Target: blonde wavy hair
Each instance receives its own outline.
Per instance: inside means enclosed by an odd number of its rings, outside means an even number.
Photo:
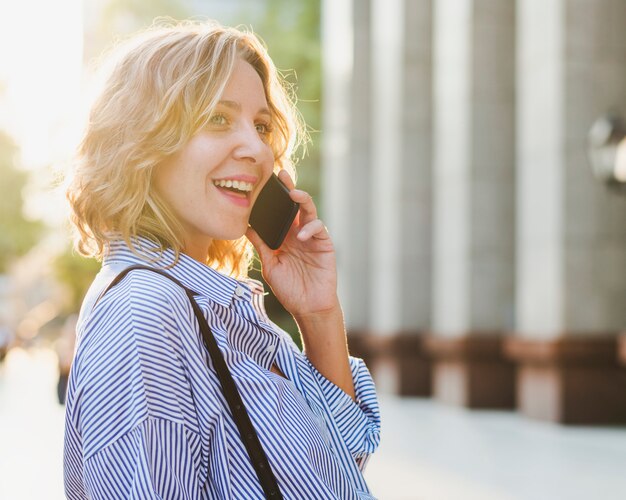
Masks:
[[[137,235],[151,242],[159,252],[172,247],[177,260],[183,250],[182,226],[152,186],[153,173],[164,160],[181,149],[193,136],[207,124],[238,58],[248,61],[260,76],[271,115],[271,133],[269,140],[275,159],[275,171],[286,169],[295,174],[292,156],[305,137],[303,123],[296,109],[290,87],[279,74],[261,41],[251,32],[222,26],[214,22],[169,22],[157,24],[128,40],[114,50],[112,69],[91,109],[87,127],[77,151],[75,169],[67,193],[71,211],[70,219],[77,231],[76,248],[83,255],[102,258],[110,241],[122,238],[137,255],[144,256],[138,247]],[[206,263],[225,273],[239,277],[247,275],[253,253],[251,245],[244,236],[236,241],[214,240],[208,249]]]

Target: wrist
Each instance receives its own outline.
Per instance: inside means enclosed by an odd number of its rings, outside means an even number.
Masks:
[[[354,385],[349,360],[349,354],[342,310],[339,305],[331,309],[303,316],[296,320],[302,337],[303,350],[308,359],[323,376],[347,393],[352,399],[356,399]]]
[[[336,299],[330,307],[319,310],[302,312],[293,314],[294,319],[301,330],[316,329],[334,324],[334,325],[339,324],[343,327],[343,313],[338,299]]]

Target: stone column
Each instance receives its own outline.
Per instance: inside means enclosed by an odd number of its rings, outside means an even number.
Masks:
[[[346,185],[342,187],[343,194],[349,197],[348,216],[350,227],[350,241],[352,249],[346,263],[349,275],[348,282],[351,298],[351,305],[347,319],[350,335],[367,335],[370,318],[370,291],[371,281],[369,272],[371,257],[370,241],[371,225],[371,201],[369,195],[371,187],[371,134],[370,125],[372,117],[370,99],[371,87],[370,83],[371,59],[370,45],[371,41],[370,6],[368,1],[353,0],[352,11],[353,40],[352,53],[353,62],[350,85],[350,94],[346,103],[349,107],[350,113],[349,150],[349,161],[350,174]]]
[[[336,248],[337,258],[339,294],[348,324],[360,315],[358,309],[354,312],[353,307],[360,307],[358,297],[354,300],[354,291],[351,285],[351,257],[354,252],[353,237],[355,226],[351,222],[349,217],[352,198],[354,194],[351,188],[351,124],[350,107],[353,64],[352,0],[323,0],[322,5],[322,38],[323,68],[322,103],[323,111],[321,156],[322,164],[322,200],[321,215],[331,234]]]
[[[402,148],[403,143],[402,126],[402,94],[404,35],[403,10],[404,0],[371,0],[371,65],[370,69],[372,118],[370,125],[372,159],[371,163],[372,175],[369,195],[371,232],[369,244],[371,249],[370,286],[371,316],[368,343],[369,351],[374,353],[373,372],[381,389],[387,392],[397,392],[399,388],[399,374],[393,342],[401,329],[401,227],[400,219],[401,207],[400,203]]]
[[[431,1],[378,0],[368,1],[324,2],[324,139],[323,158],[325,219],[336,241],[340,271],[340,292],[344,308],[351,352],[366,359],[381,389],[404,394],[430,394],[430,368],[422,353],[420,332],[428,328],[430,312],[430,251],[431,211],[430,207],[431,77]]]
[[[371,327],[375,334],[385,335],[396,334],[401,328],[401,305],[402,248],[400,244],[402,233],[401,218],[402,154],[403,140],[402,117],[403,101],[402,97],[404,70],[404,0],[372,0],[372,41],[371,45],[372,59],[370,78],[372,87],[371,99],[372,105],[371,135],[372,159],[372,181],[370,195],[370,221],[371,225],[370,244],[372,250],[371,283],[372,306],[371,311]]]
[[[429,347],[435,359],[434,392],[438,400],[469,407],[513,407],[513,367],[501,354],[502,334],[513,326],[514,284],[515,175],[514,167],[515,111],[515,2],[498,0],[439,0],[434,3],[434,152],[433,329]]]
[[[626,196],[613,192],[593,179],[586,155],[586,137],[591,124],[601,115],[610,110],[626,113],[626,3],[607,0],[590,2],[579,0],[526,0],[518,3],[518,149],[517,334],[507,342],[507,352],[519,363],[517,403],[524,415],[566,423],[626,422],[626,371],[618,366],[616,334],[626,323]]]
[[[351,354],[365,359],[380,388],[395,391],[396,380],[387,367],[394,367],[394,357],[388,348],[375,341],[376,337],[371,334],[372,308],[372,218],[373,210],[371,194],[372,178],[372,144],[371,25],[370,1],[352,0],[325,0],[323,4],[323,73],[324,77],[323,110],[322,184],[324,218],[335,242],[338,264],[339,292],[343,307]]]
[[[400,331],[395,344],[400,372],[400,394],[428,396],[432,393],[432,366],[424,345],[424,340],[431,325],[432,293],[432,76],[432,0],[407,0],[404,7],[404,31],[402,107],[401,115],[402,139],[400,174],[400,231],[399,244],[401,253],[400,266]]]
[[[368,281],[354,280],[354,287],[366,282],[369,296],[366,334],[360,338],[365,355],[372,361],[370,365],[381,388],[402,394],[426,395],[430,393],[430,366],[423,353],[421,332],[428,328],[430,312],[430,251],[431,211],[430,207],[431,80],[431,0],[410,1],[400,0],[372,0],[369,7],[369,76],[357,72],[357,54],[367,46],[355,45],[355,96],[369,86],[368,131],[361,129],[358,120],[364,116],[360,103],[354,101],[355,133],[367,134],[370,174],[368,197],[358,200],[364,204],[363,211],[354,214],[357,220],[367,214],[370,260],[370,267],[360,269]],[[357,12],[365,12],[367,2],[355,2],[355,40],[359,37]],[[363,154],[356,143],[353,155]]]

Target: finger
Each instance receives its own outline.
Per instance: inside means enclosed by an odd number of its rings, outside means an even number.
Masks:
[[[277,174],[279,178],[285,185],[289,190],[293,190],[295,188],[295,184],[289,173],[285,169],[281,169],[278,174]]]
[[[304,224],[317,218],[317,209],[310,194],[302,190],[295,189],[295,185],[291,177],[287,171],[283,169],[278,174],[279,179],[287,186],[290,191],[290,198],[300,204],[299,223]]]
[[[304,191],[297,189],[293,189],[295,190],[290,191],[290,196],[292,200],[300,204],[300,223],[305,224],[317,218],[317,209],[313,200],[310,194]]]
[[[316,219],[303,226],[301,230],[297,233],[297,239],[301,241],[305,241],[311,238],[322,239],[326,239],[330,238],[327,229],[323,223],[320,219]]]

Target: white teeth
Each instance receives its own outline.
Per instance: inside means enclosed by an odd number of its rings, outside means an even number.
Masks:
[[[253,184],[242,181],[234,180],[215,180],[214,185],[218,187],[234,188],[241,191],[250,192],[253,188]]]

